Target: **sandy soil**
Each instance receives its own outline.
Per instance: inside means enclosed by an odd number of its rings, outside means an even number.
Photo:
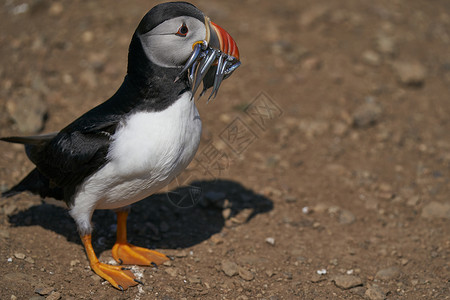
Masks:
[[[194,3],[233,36],[239,45],[243,64],[235,74],[223,84],[216,100],[208,105],[200,98],[198,105],[205,127],[200,149],[189,169],[163,193],[133,205],[129,221],[129,238],[138,245],[155,248],[174,257],[173,261],[157,268],[133,268],[144,284],[120,293],[90,270],[73,222],[62,204],[27,194],[0,200],[0,299],[417,299],[450,299],[450,2],[446,0],[314,1],[213,1],[199,0]],[[84,112],[108,98],[119,86],[125,73],[128,42],[139,20],[156,1],[11,0],[2,2],[0,11],[0,136],[56,131]],[[5,190],[23,177],[32,167],[21,146],[0,143],[0,189]],[[94,216],[94,246],[102,261],[110,262],[115,230],[115,215],[108,211],[98,211]]]

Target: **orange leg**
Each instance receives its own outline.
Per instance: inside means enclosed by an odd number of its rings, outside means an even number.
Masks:
[[[82,236],[81,235],[81,239],[85,248],[90,264],[91,269],[97,274],[101,277],[108,281],[116,288],[123,291],[129,288],[128,287],[137,285],[139,282],[135,278],[132,272],[120,266],[114,266],[102,263],[100,263],[93,249],[91,241],[91,234]]]
[[[146,248],[139,247],[132,245],[127,242],[126,222],[128,214],[127,211],[117,211],[117,239],[115,244],[112,249],[112,255],[114,259],[118,262],[122,264],[138,265],[151,266],[149,265],[155,266],[163,263],[170,259],[165,255],[160,253]]]

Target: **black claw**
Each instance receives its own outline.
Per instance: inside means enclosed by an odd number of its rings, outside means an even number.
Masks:
[[[170,256],[166,255],[167,258],[173,261],[175,258],[172,256]]]
[[[134,279],[134,281],[142,285],[144,285],[143,282],[137,279]]]
[[[122,267],[121,270],[131,270],[131,268],[127,267]]]
[[[119,258],[119,263],[122,264],[123,264],[123,260]]]
[[[123,293],[124,290],[122,286],[120,285],[118,285],[118,287]]]
[[[155,268],[158,268],[157,264],[153,262],[152,262],[149,264]]]

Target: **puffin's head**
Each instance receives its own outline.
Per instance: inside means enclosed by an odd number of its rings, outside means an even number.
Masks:
[[[194,95],[201,81],[204,86],[202,94],[207,88],[214,87],[210,97],[215,96],[223,79],[227,77],[240,65],[238,48],[231,36],[223,29],[209,20],[203,13],[190,3],[184,2],[170,2],[156,5],[142,19],[135,33],[141,43],[147,59],[152,63],[164,68],[174,68],[179,69],[179,74],[173,81],[177,81],[187,75]]]

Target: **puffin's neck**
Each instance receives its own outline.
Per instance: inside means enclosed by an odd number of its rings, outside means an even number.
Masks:
[[[165,109],[178,99],[183,93],[190,90],[187,75],[176,82],[174,80],[181,70],[177,68],[163,68],[151,62],[146,56],[139,38],[134,34],[129,48],[127,76],[128,83],[127,84],[135,89],[142,101],[142,105],[141,109],[159,111]]]

